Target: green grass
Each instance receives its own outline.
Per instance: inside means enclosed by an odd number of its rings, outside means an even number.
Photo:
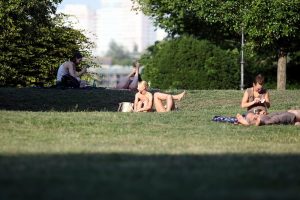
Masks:
[[[153,199],[296,199],[300,199],[300,127],[279,125],[256,127],[245,127],[210,121],[214,115],[234,116],[238,112],[245,112],[239,106],[242,95],[242,91],[226,90],[188,91],[186,96],[179,104],[180,112],[162,113],[117,113],[118,102],[134,100],[134,92],[98,89],[82,90],[68,90],[25,88],[20,89],[10,88],[0,88],[0,199]],[[300,109],[300,90],[282,91],[271,90],[271,112],[285,110],[292,108]]]

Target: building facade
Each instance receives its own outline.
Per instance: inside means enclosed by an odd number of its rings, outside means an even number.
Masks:
[[[151,20],[146,16],[140,12],[132,11],[132,4],[131,0],[99,0],[100,5],[100,9],[89,8],[88,6],[79,4],[75,5],[66,5],[60,12],[73,16],[69,20],[74,23],[74,28],[84,30],[84,34],[95,44],[95,48],[92,53],[96,56],[101,56],[105,55],[109,48],[110,43],[113,41],[119,45],[124,47],[124,49],[130,52],[136,51],[141,52],[151,45],[155,43],[155,41],[160,40],[164,37],[161,30],[156,30]]]

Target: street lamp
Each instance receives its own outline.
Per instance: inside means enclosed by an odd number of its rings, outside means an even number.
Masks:
[[[240,61],[241,65],[241,80],[240,89],[243,90],[244,86],[244,51],[243,53],[244,47],[244,31],[242,26],[242,31],[241,46],[241,63]]]

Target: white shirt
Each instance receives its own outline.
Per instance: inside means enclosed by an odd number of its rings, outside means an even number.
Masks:
[[[62,77],[65,75],[69,74],[68,68],[67,70],[64,66],[65,63],[64,63],[61,65],[60,66],[57,73],[57,81],[61,81]]]

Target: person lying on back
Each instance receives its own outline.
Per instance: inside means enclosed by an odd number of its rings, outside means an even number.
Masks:
[[[253,112],[247,113],[247,114],[245,118],[238,114],[237,115],[238,122],[246,126],[254,125],[259,126],[264,125],[283,124],[300,125],[300,110],[287,110],[289,111],[282,112],[278,112],[270,114],[264,115],[260,115],[252,113]]]

